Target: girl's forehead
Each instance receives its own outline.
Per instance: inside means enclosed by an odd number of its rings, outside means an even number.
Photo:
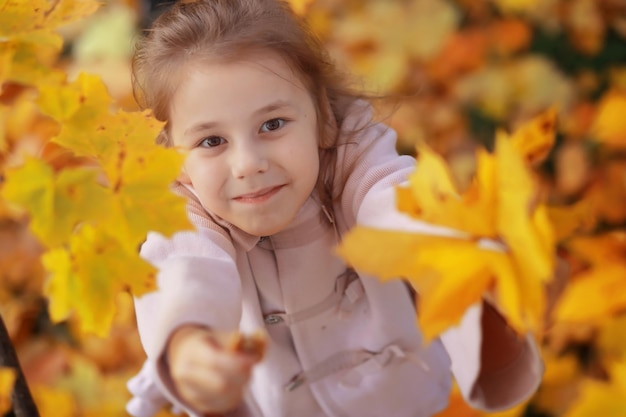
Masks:
[[[175,136],[180,137],[190,136],[189,132],[197,132],[196,126],[234,126],[243,120],[252,121],[274,110],[282,109],[314,115],[316,111],[315,101],[294,70],[277,54],[260,56],[249,56],[239,60],[223,61],[197,61],[193,66],[189,66],[170,103],[170,120]]]
[[[265,71],[270,75],[275,75],[287,81],[295,82],[304,88],[307,84],[306,81],[306,76],[291,59],[269,48],[262,48],[264,49],[242,50],[235,54],[223,56],[208,55],[191,58],[185,66],[189,71],[201,71],[219,66],[232,68],[239,66],[253,68],[261,71]]]

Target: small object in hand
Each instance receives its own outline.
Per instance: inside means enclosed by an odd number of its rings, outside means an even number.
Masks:
[[[257,362],[263,357],[266,347],[266,335],[261,331],[257,331],[251,334],[244,334],[239,332],[235,332],[229,335],[223,346],[228,350],[253,356]]]

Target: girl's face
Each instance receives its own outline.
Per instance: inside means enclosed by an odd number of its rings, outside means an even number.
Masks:
[[[269,53],[233,63],[195,63],[188,67],[184,79],[171,100],[170,132],[174,145],[189,150],[181,181],[192,186],[206,209],[254,236],[272,235],[285,228],[294,218],[315,187],[319,169],[316,110],[312,98],[300,79],[279,55]]]

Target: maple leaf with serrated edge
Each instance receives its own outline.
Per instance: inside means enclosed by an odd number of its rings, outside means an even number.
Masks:
[[[107,178],[111,204],[107,204],[108,216],[103,222],[109,225],[121,242],[133,247],[141,243],[148,231],[157,231],[169,235],[179,230],[191,228],[185,210],[185,200],[168,191],[168,186],[178,177],[185,156],[173,149],[166,149],[155,144],[154,140],[164,124],[156,121],[149,111],[139,112],[126,112],[121,110],[114,114],[109,113],[111,98],[99,77],[81,74],[75,82],[68,86],[52,86],[42,89],[38,104],[44,112],[62,123],[62,130],[53,141],[81,156],[92,157],[99,163]]]
[[[477,173],[474,181],[464,193],[458,193],[454,186],[451,174],[444,160],[426,147],[419,147],[417,169],[410,175],[408,187],[398,187],[398,209],[417,219],[463,231],[466,237],[444,237],[405,232],[357,227],[347,235],[338,250],[340,255],[356,268],[384,279],[406,278],[420,295],[418,320],[426,338],[431,339],[460,320],[465,310],[493,287],[494,300],[509,323],[521,333],[529,330],[540,331],[545,305],[544,285],[552,276],[554,242],[544,206],[536,205],[536,191],[533,178],[520,148],[504,132],[498,132],[494,154],[489,154],[481,150],[477,151]]]
[[[509,249],[519,275],[520,293],[533,328],[539,330],[545,306],[544,286],[552,277],[555,253],[553,233],[545,206],[536,204],[537,192],[533,178],[525,165],[522,157],[505,134],[501,132],[497,134],[495,155],[497,163],[496,173],[497,179],[497,203],[498,213],[496,218],[499,235]]]
[[[137,112],[129,113],[121,111],[110,117],[110,122],[99,130],[94,140],[110,144],[109,148],[103,153],[96,156],[106,174],[113,199],[111,211],[107,221],[120,241],[127,242],[131,247],[141,243],[148,231],[157,231],[169,235],[180,230],[192,228],[186,213],[186,201],[181,197],[169,192],[169,186],[179,175],[185,155],[172,148],[167,149],[155,144],[154,139],[162,127],[162,123],[155,120],[149,112]]]
[[[61,49],[64,39],[55,31],[58,26],[74,21],[95,12],[101,4],[95,0],[62,0],[51,2],[44,0],[34,0],[26,2],[13,0],[1,0],[0,5],[0,36],[3,40],[1,57],[3,72],[0,76],[0,82],[7,80],[26,85],[42,86],[48,83],[57,83],[65,81],[66,73],[53,67]]]
[[[476,155],[477,161],[477,173],[469,187],[463,194],[459,193],[455,185],[450,171],[444,159],[422,143],[416,148],[419,156],[419,164],[416,171],[409,177],[409,187],[399,187],[397,191],[397,201],[398,209],[414,217],[430,223],[443,225],[475,235],[486,237],[492,237],[496,236],[495,217],[495,175],[493,159],[483,150],[478,150]]]
[[[97,221],[109,215],[110,211],[110,205],[107,190],[97,182],[98,170],[89,167],[69,168],[55,173],[51,167],[41,160],[28,158],[24,165],[16,168],[8,169],[5,174],[6,178],[0,193],[3,199],[27,211],[31,216],[30,227],[35,236],[46,246],[50,247],[55,246],[67,241],[77,225],[85,221]]]
[[[138,152],[132,148],[120,153],[119,168],[115,181],[112,185],[113,205],[108,222],[113,232],[123,241],[134,247],[143,240],[148,231],[156,231],[168,235],[180,230],[193,228],[186,214],[186,200],[168,191],[168,186],[178,174],[181,168],[184,156],[170,149],[156,147],[149,152],[145,150]]]
[[[96,157],[107,154],[112,148],[115,143],[98,137],[98,132],[114,122],[109,107],[113,101],[106,87],[99,76],[81,73],[72,84],[54,84],[40,88],[40,94],[37,103],[43,113],[48,115],[61,123],[61,132],[52,141],[72,151],[76,156],[85,156]]]
[[[520,154],[524,155],[528,163],[533,165],[542,162],[548,155],[554,145],[556,137],[556,126],[557,112],[555,108],[551,108],[538,116],[525,123],[513,132],[510,139],[513,145]]]
[[[72,311],[76,312],[80,320],[81,331],[103,336],[108,334],[116,310],[115,306],[116,294],[128,288],[134,295],[139,296],[156,288],[155,278],[156,269],[138,256],[136,250],[130,251],[105,229],[84,225],[70,238],[69,247],[53,248],[42,255],[42,262],[51,275],[44,288],[45,293],[50,299],[49,309],[51,318],[55,322],[67,319]]]

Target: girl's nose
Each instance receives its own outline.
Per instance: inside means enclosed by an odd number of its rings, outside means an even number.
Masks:
[[[263,146],[253,143],[253,141],[245,141],[244,143],[240,143],[234,148],[234,152],[231,156],[231,165],[232,173],[235,178],[243,178],[265,172],[269,168],[269,163],[264,151]]]

